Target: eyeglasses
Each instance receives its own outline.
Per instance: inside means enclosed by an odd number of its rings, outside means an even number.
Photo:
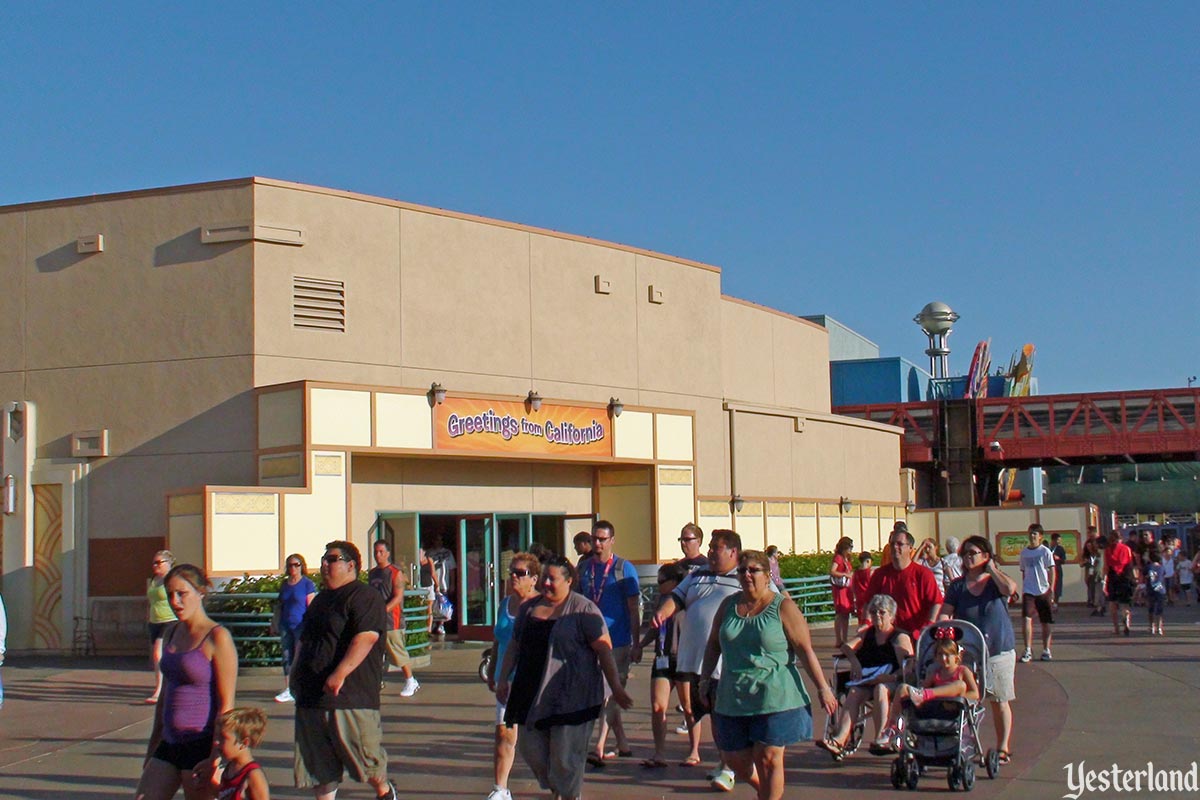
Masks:
[[[513,577],[523,578],[531,576],[535,574],[532,570],[515,568],[510,568],[509,575]]]
[[[968,550],[964,550],[962,554],[963,558],[969,558],[983,554],[983,551],[975,549]]]
[[[322,560],[326,563],[331,565],[341,561],[349,562],[351,559],[341,555],[328,554],[324,555]]]
[[[881,617],[890,615],[892,612],[888,611],[884,609],[874,609],[876,610],[869,611],[867,615],[874,617]]]
[[[595,542],[605,542],[609,541],[614,537],[608,536],[609,537],[599,536],[594,535],[590,538]]]
[[[681,543],[694,542],[699,540],[695,537],[682,537],[677,540]]]
[[[737,571],[739,575],[753,575],[765,572],[764,568],[758,567],[738,567]]]
[[[168,564],[171,562],[164,560],[155,560],[151,563],[155,566],[166,564]]]
[[[287,562],[286,565],[289,568],[295,567],[298,568],[302,565],[298,562]]]

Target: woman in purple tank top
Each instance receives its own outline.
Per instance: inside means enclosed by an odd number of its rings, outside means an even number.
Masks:
[[[161,665],[164,684],[157,706],[143,771],[136,793],[137,800],[170,800],[182,786],[186,800],[196,800],[209,796],[212,776],[217,767],[219,750],[214,744],[214,727],[217,716],[233,707],[237,669],[237,655],[229,631],[210,620],[203,607],[203,597],[209,585],[203,570],[189,563],[171,568],[164,581],[170,604],[179,621],[164,632]]]

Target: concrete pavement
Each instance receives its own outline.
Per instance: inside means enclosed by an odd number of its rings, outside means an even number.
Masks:
[[[1020,799],[1059,798],[1068,793],[1064,765],[1085,760],[1089,768],[1144,769],[1148,759],[1161,768],[1189,768],[1200,748],[1195,730],[1200,708],[1200,607],[1167,609],[1167,637],[1148,637],[1141,612],[1132,637],[1112,637],[1110,624],[1086,616],[1086,608],[1065,608],[1057,625],[1053,662],[1018,665],[1014,761],[994,782],[981,775],[973,796]],[[0,798],[132,798],[152,720],[152,708],[139,703],[152,685],[144,663],[131,659],[58,659],[14,656],[3,668],[6,701],[0,711]],[[400,698],[398,676],[391,674],[385,696],[385,741],[402,797],[484,798],[491,787],[492,698],[475,674],[481,650],[466,646],[435,652],[432,666],[417,673],[423,688],[413,699]],[[648,666],[635,667],[631,690],[640,704],[626,716],[636,756],[587,773],[585,797],[632,799],[715,795],[702,779],[703,769],[643,770],[637,762],[651,753],[648,707]],[[888,780],[888,760],[860,753],[838,764],[810,743],[788,749],[788,797],[848,798],[893,791]],[[277,676],[258,674],[239,678],[238,703],[264,707],[270,716],[267,740],[255,754],[266,767],[274,798],[304,798],[312,796],[291,787],[291,708],[271,701],[281,682]],[[518,757],[511,787],[516,798],[539,797],[537,786]],[[933,771],[921,781],[920,792],[947,792],[944,771]],[[1198,797],[1187,793],[1084,793],[1082,797]],[[832,631],[824,627],[813,634],[824,664],[832,650]],[[671,760],[678,761],[686,752],[684,737],[671,734]],[[346,783],[340,797],[371,797],[368,787]],[[984,742],[992,743],[991,723],[985,723]],[[732,796],[751,797],[749,790],[739,786]]]

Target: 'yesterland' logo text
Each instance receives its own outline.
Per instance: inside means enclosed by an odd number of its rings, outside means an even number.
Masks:
[[[1085,793],[1102,793],[1111,792],[1139,794],[1149,792],[1185,791],[1194,793],[1200,791],[1200,777],[1196,762],[1192,762],[1189,770],[1156,768],[1152,762],[1147,762],[1145,769],[1130,770],[1121,768],[1115,763],[1101,770],[1087,769],[1085,761],[1064,766],[1067,776],[1068,793],[1063,795],[1064,800],[1079,800]]]

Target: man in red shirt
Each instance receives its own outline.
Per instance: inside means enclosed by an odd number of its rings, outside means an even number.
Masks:
[[[1127,637],[1130,632],[1131,604],[1137,580],[1135,563],[1131,549],[1122,541],[1119,532],[1114,530],[1109,534],[1109,546],[1105,549],[1104,559],[1106,574],[1106,590],[1115,635],[1119,634],[1118,619],[1119,608],[1123,605],[1123,631]]]
[[[892,557],[891,563],[885,564],[873,573],[863,603],[864,608],[876,594],[888,594],[896,601],[897,607],[895,622],[896,627],[912,635],[915,640],[921,629],[935,620],[943,599],[941,588],[931,570],[913,561],[913,550],[914,538],[906,529],[897,529],[891,534],[889,547]]]

